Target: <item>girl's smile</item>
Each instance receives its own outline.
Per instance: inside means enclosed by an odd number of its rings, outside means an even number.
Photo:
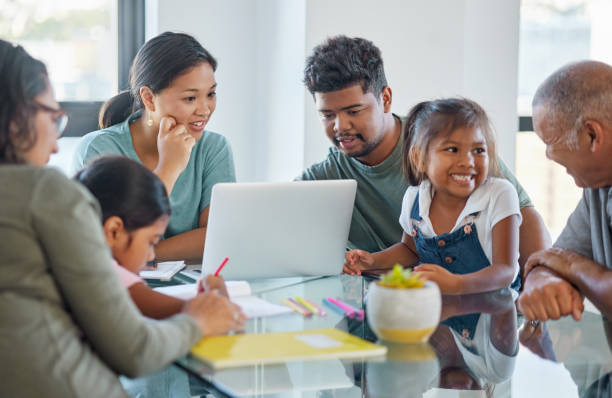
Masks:
[[[212,114],[216,108],[216,91],[217,85],[212,67],[209,63],[203,62],[193,67],[175,79],[171,85],[153,96],[153,101],[155,112],[154,118],[160,118],[165,115],[173,117],[177,123],[185,125],[189,133],[193,135],[195,140],[199,140]]]
[[[451,174],[451,178],[453,178],[457,183],[462,184],[469,184],[474,180],[475,176],[474,174]]]
[[[485,139],[479,128],[466,127],[456,129],[448,135],[441,134],[432,140],[427,151],[428,160],[426,168],[426,175],[436,189],[435,193],[460,198],[466,198],[479,186],[483,183],[487,176],[489,161]]]

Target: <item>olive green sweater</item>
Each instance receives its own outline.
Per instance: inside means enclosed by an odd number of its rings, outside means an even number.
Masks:
[[[106,245],[102,231],[98,204],[84,189],[55,170],[22,165],[0,165],[0,396],[5,397],[106,397],[125,396],[118,379],[117,374],[133,377],[159,370],[187,352],[202,336],[196,321],[182,313],[164,321],[153,321],[142,316],[121,284],[112,264],[110,252]]]

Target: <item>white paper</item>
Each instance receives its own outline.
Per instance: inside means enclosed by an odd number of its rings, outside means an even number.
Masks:
[[[273,316],[292,312],[292,310],[286,306],[274,304],[255,296],[238,296],[236,297],[231,297],[232,302],[240,306],[242,310],[249,319],[252,318]]]
[[[158,287],[153,289],[154,290],[169,296],[175,297],[183,300],[187,300],[191,299],[195,297],[197,293],[197,284],[193,283],[194,284],[183,284],[179,285]]]
[[[185,267],[184,261],[171,261],[167,262],[161,262],[156,264],[156,269],[148,270],[149,269],[140,271],[139,276],[144,279],[150,279],[169,280],[178,272]]]
[[[291,312],[292,310],[285,306],[274,304],[255,296],[251,296],[250,284],[246,281],[227,281],[226,285],[231,301],[240,306],[242,310],[248,318],[252,318],[272,316]],[[185,300],[189,300],[196,296],[197,292],[197,283],[192,284],[186,284],[171,286],[167,286],[154,288],[155,291]]]
[[[246,281],[226,281],[225,283],[227,288],[230,299],[233,299],[234,297],[247,296],[251,296],[251,289],[249,283]]]

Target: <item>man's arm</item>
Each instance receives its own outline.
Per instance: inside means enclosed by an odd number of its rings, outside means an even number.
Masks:
[[[527,319],[545,321],[549,319],[558,319],[563,316],[572,315],[575,320],[580,320],[584,307],[580,293],[568,282],[560,277],[554,272],[544,267],[536,268],[526,276],[523,290],[518,300],[519,310],[524,314]]]
[[[573,285],[585,296],[608,318],[612,317],[612,270],[594,261],[587,257],[570,250],[556,248],[552,248],[545,251],[539,252],[533,255],[526,264],[526,273],[535,268],[545,267],[555,272],[562,278]]]
[[[558,261],[564,257],[552,255],[560,249],[549,249],[541,252],[537,252],[530,257],[525,264],[525,282],[523,292],[519,300],[519,307],[528,319],[535,320],[559,319],[559,317],[572,314],[577,321],[583,309],[582,298],[575,284],[561,274],[569,275]],[[591,253],[591,241],[587,201],[585,196],[583,196],[554,246],[563,247],[584,254]]]

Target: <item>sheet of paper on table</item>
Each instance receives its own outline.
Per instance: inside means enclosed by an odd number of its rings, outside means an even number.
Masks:
[[[272,303],[255,296],[251,295],[251,288],[247,281],[225,281],[231,301],[240,306],[247,317],[252,318],[272,316],[283,314],[291,312],[291,309],[285,306]],[[197,292],[197,284],[187,284],[155,288],[155,290],[161,293],[186,300],[193,298]]]

